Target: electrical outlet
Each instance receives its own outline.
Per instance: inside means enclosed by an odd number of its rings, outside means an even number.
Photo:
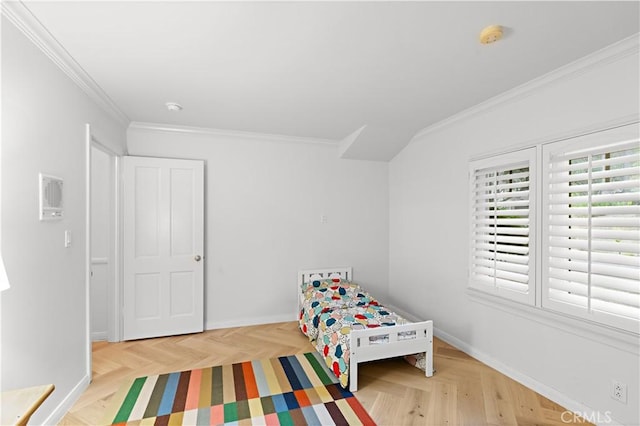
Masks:
[[[621,382],[613,380],[611,388],[611,397],[615,400],[619,401],[626,404],[627,400],[627,385]]]

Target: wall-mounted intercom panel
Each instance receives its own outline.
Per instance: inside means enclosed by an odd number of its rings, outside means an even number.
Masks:
[[[53,176],[40,173],[39,176],[40,208],[39,216],[41,221],[55,220],[62,219],[63,215],[63,179],[58,177]]]

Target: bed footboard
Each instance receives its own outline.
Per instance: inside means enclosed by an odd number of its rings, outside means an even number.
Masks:
[[[425,375],[430,378],[433,374],[433,321],[429,321],[361,330],[352,330],[350,334],[349,387],[351,392],[357,391],[358,383],[358,363],[375,360],[407,355],[424,352],[426,356],[426,364]]]

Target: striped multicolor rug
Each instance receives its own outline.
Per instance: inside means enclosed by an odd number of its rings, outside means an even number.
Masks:
[[[128,383],[113,397],[105,417],[104,424],[175,425],[209,425],[218,424],[247,425],[252,424],[275,425],[376,425],[354,395],[340,386],[336,377],[328,371],[319,353],[307,353],[284,357],[245,362],[236,364],[138,378]]]

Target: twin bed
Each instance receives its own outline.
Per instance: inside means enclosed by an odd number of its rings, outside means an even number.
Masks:
[[[324,358],[328,368],[333,371],[343,387],[349,386],[350,392],[356,392],[358,385],[358,364],[367,361],[424,353],[424,365],[425,375],[429,377],[433,375],[433,321],[410,322],[383,306],[365,290],[352,281],[352,267],[340,268],[305,270],[298,272],[298,306],[300,329],[312,342],[318,351]]]

